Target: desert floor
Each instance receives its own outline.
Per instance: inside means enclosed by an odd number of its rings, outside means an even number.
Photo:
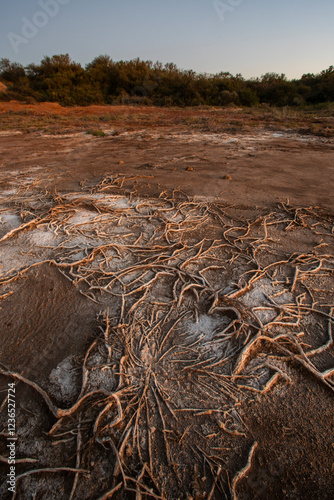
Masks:
[[[334,497],[334,430],[333,419],[334,363],[333,328],[334,314],[334,158],[333,117],[301,115],[288,110],[196,109],[165,109],[118,106],[111,107],[63,108],[56,104],[27,105],[16,103],[0,103],[0,353],[1,411],[0,416],[1,498],[32,499],[239,499],[330,499]],[[15,382],[16,424],[16,493],[8,493],[8,384]]]

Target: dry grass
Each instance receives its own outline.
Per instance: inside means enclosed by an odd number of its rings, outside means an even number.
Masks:
[[[42,103],[34,105],[29,105],[13,102],[8,103],[2,102],[0,106],[1,123],[0,127],[2,131],[43,132],[49,134],[58,134],[95,131],[100,130],[104,132],[111,129],[122,130],[146,129],[172,127],[176,129],[191,129],[202,132],[221,133],[248,133],[257,129],[261,130],[287,131],[330,138],[334,136],[333,111],[332,106],[322,107],[311,107],[303,109],[289,108],[273,108],[264,105],[252,108],[181,108],[167,108],[124,106],[93,106],[69,108],[64,108],[55,103]]]

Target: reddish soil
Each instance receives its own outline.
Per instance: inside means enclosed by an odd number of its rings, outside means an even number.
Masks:
[[[238,136],[197,133],[159,129],[152,132],[143,130],[122,133],[118,136],[96,138],[80,133],[76,136],[63,137],[30,135],[0,136],[2,155],[1,169],[7,171],[9,180],[11,167],[23,175],[27,169],[39,167],[47,179],[44,185],[49,189],[77,189],[83,181],[95,183],[107,173],[137,176],[137,183],[149,194],[159,194],[163,190],[180,189],[192,196],[203,197],[240,205],[269,207],[287,199],[296,206],[319,206],[333,209],[334,205],[332,194],[334,188],[333,161],[334,142],[318,138],[304,138],[287,133],[277,137],[271,133],[256,133]],[[3,187],[6,181],[2,179]]]
[[[232,243],[238,249],[223,273],[212,278],[227,287],[250,271],[248,266],[254,256],[247,240],[247,226],[251,243],[262,237],[257,257],[263,268],[269,263],[287,259],[269,278],[284,283],[292,299],[310,307],[313,293],[314,306],[327,316],[302,315],[301,328],[307,333],[300,345],[305,349],[317,349],[326,343],[332,327],[334,302],[334,245],[333,240],[334,140],[260,125],[252,128],[248,121],[240,134],[226,128],[205,130],[187,125],[184,120],[211,117],[212,110],[162,110],[143,108],[94,106],[70,109],[51,103],[32,105],[0,102],[0,114],[16,113],[17,127],[0,132],[0,215],[3,219],[0,228],[0,303],[1,309],[0,366],[25,377],[52,395],[51,399],[62,408],[72,406],[80,394],[82,360],[92,342],[99,338],[99,363],[105,362],[107,344],[103,344],[107,307],[111,326],[116,328],[122,304],[119,298],[108,296],[95,302],[86,295],[92,284],[89,265],[64,270],[58,266],[65,254],[63,249],[84,233],[72,229],[70,217],[93,211],[96,218],[110,213],[89,198],[99,193],[111,193],[128,200],[140,198],[154,204],[159,196],[179,203],[190,198],[221,208],[194,234],[185,232],[186,252],[204,238]],[[267,378],[258,390],[241,397],[231,413],[224,411],[225,423],[222,427],[216,414],[179,417],[180,433],[174,445],[174,424],[168,404],[157,413],[153,390],[146,403],[156,438],[152,442],[154,479],[130,460],[141,461],[130,446],[124,453],[125,473],[136,473],[152,492],[131,483],[132,491],[112,483],[112,476],[123,482],[121,471],[116,472],[115,454],[106,442],[98,444],[86,432],[81,467],[90,469],[91,475],[82,476],[72,499],[112,498],[102,494],[115,487],[114,498],[214,499],[259,500],[301,499],[328,500],[334,498],[334,474],[333,375],[321,382],[319,374],[334,369],[334,343],[312,358],[317,375],[299,362],[296,348],[292,349],[290,357],[264,343],[250,357],[249,365],[259,374],[262,362],[271,361],[281,378],[266,390]],[[29,385],[16,379],[17,427],[20,431],[19,458],[30,457],[41,460],[38,464],[17,463],[17,475],[41,467],[64,468],[63,457],[67,459],[66,467],[76,467],[76,439],[54,447],[47,434],[57,420],[38,393]],[[67,470],[50,474],[34,474],[19,481],[15,499],[70,499],[74,476]],[[19,113],[28,111],[33,116],[64,116],[75,121],[78,117],[116,115],[116,120],[100,121],[99,126],[107,135],[98,137],[88,134],[74,121],[71,129],[55,135],[45,130],[23,130]],[[162,217],[159,206],[140,219],[141,211],[117,216],[128,232],[132,231],[136,240],[143,230],[145,245],[149,248],[155,222]],[[4,499],[11,498],[4,485],[8,467],[6,460],[6,400],[1,413],[0,442],[1,494]],[[57,368],[65,359],[70,359],[71,393],[51,382]],[[166,380],[166,391],[174,395],[174,382],[178,376],[191,393],[192,377],[184,378],[175,369]],[[240,310],[247,323],[251,308],[249,304],[219,297],[230,313],[233,306]],[[223,232],[229,225],[243,228],[246,239],[239,244],[236,236],[223,241]],[[162,451],[169,431],[175,476],[168,469]],[[24,231],[5,239],[10,230],[37,217],[47,217]],[[224,124],[240,120],[240,110],[220,110]],[[204,289],[199,302],[199,312],[205,314],[212,299]],[[181,314],[197,308],[195,292],[180,307]],[[92,255],[95,243],[92,231],[88,236],[85,256]],[[47,236],[63,235],[54,254]],[[153,291],[157,297],[163,296],[162,288],[173,287],[169,278]],[[123,438],[128,430],[119,423],[112,438]],[[2,392],[7,393],[7,384],[14,378],[2,375],[0,379]],[[74,194],[84,198],[75,206],[66,197]],[[304,274],[300,282],[294,280],[294,270],[298,266]],[[91,410],[85,410],[80,419],[93,421]],[[151,354],[135,352],[144,365]],[[207,266],[213,266],[222,255],[214,254]],[[120,358],[112,358],[118,377]],[[142,427],[149,426],[149,417],[142,416]],[[101,401],[94,400],[92,406],[102,410]],[[277,226],[263,224],[263,220],[277,221]],[[244,380],[250,375],[247,368],[241,372]],[[109,244],[107,228],[100,228]],[[183,485],[177,486],[175,477],[183,478]],[[255,336],[254,319],[249,331]],[[171,398],[170,404],[175,409],[176,399]],[[121,347],[113,340],[116,353]],[[288,348],[287,339],[279,347]],[[204,463],[198,459],[200,447]]]

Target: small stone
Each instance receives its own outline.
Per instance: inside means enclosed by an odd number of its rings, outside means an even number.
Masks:
[[[224,175],[222,178],[225,180],[232,180],[232,177],[228,174]]]
[[[119,164],[124,164],[124,161],[119,161]]]
[[[187,167],[186,170],[189,171],[193,171],[194,169],[194,167]]]

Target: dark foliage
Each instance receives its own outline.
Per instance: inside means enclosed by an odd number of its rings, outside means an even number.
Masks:
[[[334,101],[334,67],[332,66],[318,74],[305,74],[298,80],[287,80],[284,74],[268,73],[259,78],[246,80],[239,74],[235,76],[225,72],[213,75],[209,74],[198,74],[193,71],[180,70],[173,63],[163,64],[159,62],[143,61],[139,59],[114,62],[108,55],[100,55],[84,68],[79,64],[71,60],[69,54],[44,57],[39,65],[31,64],[26,67],[6,59],[0,59],[0,80],[7,86],[7,91],[0,94],[0,100],[18,99],[29,102],[44,101],[57,102],[65,106],[97,104],[137,104],[167,106],[196,106],[201,105],[218,106],[239,105],[248,107],[263,103],[275,106],[300,106]]]

